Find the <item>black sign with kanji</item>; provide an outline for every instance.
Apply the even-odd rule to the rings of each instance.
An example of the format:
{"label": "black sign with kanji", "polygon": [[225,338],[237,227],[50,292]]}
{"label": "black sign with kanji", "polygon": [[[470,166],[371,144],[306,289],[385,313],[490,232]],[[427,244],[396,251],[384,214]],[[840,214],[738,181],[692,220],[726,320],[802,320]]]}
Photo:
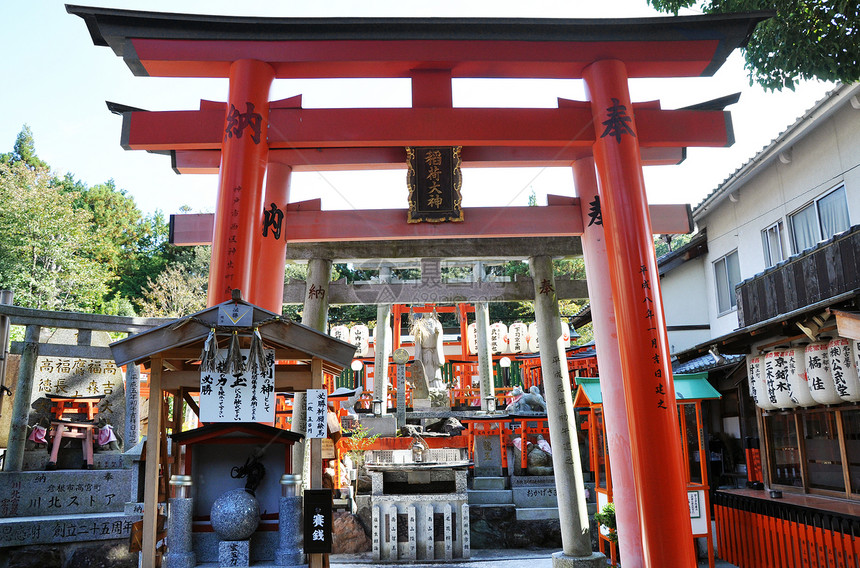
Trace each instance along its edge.
{"label": "black sign with kanji", "polygon": [[326,553],[331,553],[332,547],[332,534],[333,512],[332,491],[328,489],[309,489],[304,491],[304,550],[305,554]]}
{"label": "black sign with kanji", "polygon": [[429,222],[463,221],[460,190],[462,185],[460,147],[407,147],[409,202],[408,223]]}

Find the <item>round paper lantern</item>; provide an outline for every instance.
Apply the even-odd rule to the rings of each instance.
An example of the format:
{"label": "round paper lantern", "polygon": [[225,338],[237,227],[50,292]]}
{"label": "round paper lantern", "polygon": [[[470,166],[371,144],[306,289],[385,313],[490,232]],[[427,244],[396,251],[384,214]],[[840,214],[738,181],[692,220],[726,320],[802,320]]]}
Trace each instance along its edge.
{"label": "round paper lantern", "polygon": [[812,397],[820,404],[838,404],[842,402],[834,384],[830,369],[828,341],[810,343],[806,346],[805,353],[807,377],[807,381]]}
{"label": "round paper lantern", "polygon": [[476,323],[472,323],[468,325],[467,332],[467,343],[470,355],[474,355],[477,354],[477,328]]}
{"label": "round paper lantern", "polygon": [[528,328],[523,322],[514,322],[509,328],[508,333],[509,341],[508,345],[510,353],[521,353],[527,350],[527,344]]}
{"label": "round paper lantern", "polygon": [[570,330],[568,322],[562,319],[561,322],[561,329],[562,333],[561,338],[564,349],[570,347],[570,342],[571,338],[570,334]]}
{"label": "round paper lantern", "polygon": [[349,331],[350,337],[349,342],[356,346],[356,350],[355,357],[363,357],[367,356],[369,345],[369,328],[363,324],[359,324],[353,326]]}
{"label": "round paper lantern", "polygon": [[385,334],[384,346],[379,346],[377,341],[380,330],[379,326],[376,326],[372,331],[372,335],[374,339],[373,343],[375,352],[379,351],[380,349],[384,347],[384,353],[390,354],[392,351],[392,335],[390,326]]}
{"label": "round paper lantern", "polygon": [[789,373],[788,356],[791,352],[789,351],[777,350],[766,353],[764,358],[765,380],[765,386],[771,403],[781,409],[794,408],[798,406],[791,396],[791,386],[789,382]]}
{"label": "round paper lantern", "polygon": [[507,352],[507,342],[508,330],[506,325],[501,322],[495,322],[490,327],[490,344],[491,352],[498,354]]}
{"label": "round paper lantern", "polygon": [[350,340],[350,335],[349,328],[344,325],[331,326],[329,334],[333,337],[342,341],[349,342]]}
{"label": "round paper lantern", "polygon": [[790,348],[784,351],[788,362],[788,378],[791,389],[790,392],[791,399],[801,407],[806,407],[815,406],[817,403],[810,393],[806,377],[805,356],[805,349],[802,347]]}
{"label": "round paper lantern", "polygon": [[832,340],[828,343],[828,350],[830,362],[832,379],[838,395],[842,400],[851,402],[860,401],[860,379],[858,375],[856,356],[856,341],[840,337]]}
{"label": "round paper lantern", "polygon": [[746,359],[750,394],[757,406],[765,410],[774,410],[778,408],[770,401],[764,380],[764,357],[760,355],[748,355]]}
{"label": "round paper lantern", "polygon": [[536,322],[534,322],[529,325],[528,329],[527,344],[529,353],[535,353],[539,351],[539,347],[538,328]]}

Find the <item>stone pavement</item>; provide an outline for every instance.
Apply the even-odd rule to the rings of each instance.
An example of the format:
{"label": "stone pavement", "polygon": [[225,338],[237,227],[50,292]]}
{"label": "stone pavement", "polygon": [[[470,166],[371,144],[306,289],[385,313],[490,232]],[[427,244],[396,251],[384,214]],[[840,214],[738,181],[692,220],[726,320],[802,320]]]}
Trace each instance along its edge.
{"label": "stone pavement", "polygon": [[[411,564],[401,563],[395,564],[401,566],[433,566],[443,565],[447,568],[521,568],[526,565],[530,568],[552,568],[552,562],[551,555],[558,549],[544,550],[521,550],[513,549],[495,550],[471,549],[471,559],[457,559],[450,561],[443,560]],[[332,566],[339,568],[367,568],[375,566],[390,566],[394,564],[382,564],[374,563],[369,553],[353,554],[334,555],[330,557]],[[738,568],[733,565],[717,559],[715,568]],[[699,568],[708,566],[707,560],[699,560]]]}

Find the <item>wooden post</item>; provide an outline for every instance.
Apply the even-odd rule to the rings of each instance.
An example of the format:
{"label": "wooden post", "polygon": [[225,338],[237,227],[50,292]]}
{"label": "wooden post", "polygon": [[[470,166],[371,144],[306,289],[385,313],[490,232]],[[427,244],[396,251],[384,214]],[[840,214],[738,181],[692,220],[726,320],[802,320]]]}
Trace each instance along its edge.
{"label": "wooden post", "polygon": [[265,227],[265,237],[262,229],[255,232],[253,237],[254,249],[254,258],[258,266],[266,267],[265,271],[257,271],[250,283],[251,287],[247,296],[248,301],[280,315],[283,311],[286,233],[289,229],[283,221],[283,210],[287,207],[292,170],[291,166],[270,160],[267,167],[262,219],[260,219],[260,227]]}
{"label": "wooden post", "polygon": [[615,315],[613,304],[604,227],[601,220],[590,218],[591,204],[599,205],[598,188],[593,157],[576,161],[573,167],[574,178],[577,195],[580,199],[584,230],[582,238],[583,257],[588,277],[589,298],[592,308],[592,319],[596,346],[605,421],[606,439],[611,459],[610,464],[613,500],[615,504],[619,554],[624,560],[625,568],[644,568],[644,560],[632,460],[631,449]]}
{"label": "wooden post", "polygon": [[588,97],[591,102],[596,141],[593,147],[599,183],[600,209],[606,237],[607,255],[616,319],[622,373],[630,432],[632,459],[646,566],[696,567],[686,492],[669,348],[650,218],[642,171],[638,134],[627,82],[627,69],[620,60],[602,60],[593,63],[583,71]]}
{"label": "wooden post", "polygon": [[[322,439],[309,439],[310,453],[310,489],[322,489]],[[323,389],[323,377],[322,360],[316,357],[311,360],[311,389]],[[322,568],[328,563],[327,554],[308,554],[309,568]]]}
{"label": "wooden post", "polygon": [[162,376],[162,359],[154,356],[151,360],[149,407],[145,460],[143,532],[142,551],[142,566],[156,566],[156,553],[158,506],[158,482],[160,447],[161,436],[162,396],[161,382]]}
{"label": "wooden post", "polygon": [[4,461],[4,471],[21,471],[23,466],[23,459],[27,432],[28,418],[31,399],[41,326],[37,325],[27,325],[25,335],[25,339],[20,361],[17,384],[14,393],[14,399],[7,450]]}
{"label": "wooden post", "polygon": [[262,230],[263,189],[262,185],[268,157],[268,142],[269,92],[274,76],[274,68],[262,61],[243,59],[232,63],[230,68],[228,102],[224,125],[221,131],[222,153],[208,292],[208,305],[211,306],[230,299],[232,290],[238,288],[247,296],[251,289],[252,271],[255,235]]}

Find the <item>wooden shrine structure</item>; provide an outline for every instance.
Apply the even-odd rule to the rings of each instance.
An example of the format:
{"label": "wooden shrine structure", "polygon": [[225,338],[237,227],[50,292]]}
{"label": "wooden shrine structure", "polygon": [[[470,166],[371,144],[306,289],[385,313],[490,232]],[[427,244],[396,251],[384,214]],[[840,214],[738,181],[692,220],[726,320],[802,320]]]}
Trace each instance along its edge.
{"label": "wooden shrine structure", "polygon": [[[198,110],[155,112],[124,108],[122,146],[131,149],[170,153],[177,171],[219,171],[208,304],[229,300],[234,289],[243,290],[250,302],[278,313],[283,297],[284,248],[288,240],[333,241],[389,239],[514,237],[579,235],[599,219],[606,235],[605,262],[597,294],[611,295],[616,317],[621,374],[615,378],[631,427],[617,429],[613,435],[629,436],[643,554],[647,566],[695,566],[677,426],[669,352],[642,163],[677,163],[688,146],[729,146],[733,141],[728,112],[708,105],[667,111],[657,102],[632,103],[628,86],[629,78],[711,76],[767,15],[763,13],[669,18],[577,20],[559,19],[248,18],[158,13],[70,6],[66,10],[84,19],[95,45],[109,46],[137,76],[230,78],[227,103],[203,101]],[[330,212],[305,204],[289,204],[289,179],[293,169],[402,167],[412,148],[457,147],[463,166],[572,165],[578,184],[583,179],[595,186],[599,195],[585,205],[571,202],[531,208],[463,208],[463,222],[407,223],[403,211]],[[270,102],[269,89],[276,78],[410,78],[412,85],[412,108],[304,109],[300,97]],[[451,81],[462,77],[584,79],[588,101],[561,100],[555,109],[454,108]],[[589,556],[591,547],[576,535],[564,541],[564,556]],[[568,417],[569,398],[549,401],[550,421]],[[583,520],[571,511],[560,511],[562,525],[578,529]],[[512,220],[501,229],[492,221],[502,216]],[[260,263],[271,268],[263,273],[254,268]],[[144,538],[144,552],[155,543]]]}

